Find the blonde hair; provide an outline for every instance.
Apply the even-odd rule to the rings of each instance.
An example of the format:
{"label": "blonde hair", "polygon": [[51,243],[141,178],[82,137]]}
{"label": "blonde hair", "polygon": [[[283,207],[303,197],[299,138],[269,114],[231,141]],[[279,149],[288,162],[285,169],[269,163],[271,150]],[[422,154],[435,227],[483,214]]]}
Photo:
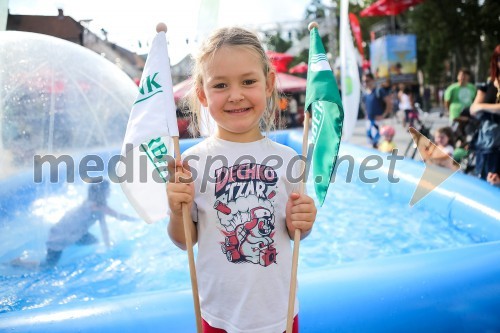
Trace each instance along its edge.
{"label": "blonde hair", "polygon": [[[226,27],[214,31],[205,41],[201,46],[197,55],[193,58],[194,64],[192,71],[192,87],[185,105],[190,111],[191,117],[191,121],[190,130],[195,137],[199,134],[199,120],[203,121],[200,115],[201,105],[197,96],[197,91],[203,90],[203,66],[208,59],[214,56],[216,52],[224,46],[239,46],[247,48],[250,52],[254,52],[258,56],[262,63],[262,69],[267,80],[268,75],[274,71],[272,64],[267,56],[263,47],[256,34],[243,28],[237,27]],[[278,109],[279,94],[275,84],[271,96],[267,98],[267,107],[261,119],[261,130],[268,132],[276,127],[276,115],[280,116]],[[282,120],[277,118],[278,125]]]}

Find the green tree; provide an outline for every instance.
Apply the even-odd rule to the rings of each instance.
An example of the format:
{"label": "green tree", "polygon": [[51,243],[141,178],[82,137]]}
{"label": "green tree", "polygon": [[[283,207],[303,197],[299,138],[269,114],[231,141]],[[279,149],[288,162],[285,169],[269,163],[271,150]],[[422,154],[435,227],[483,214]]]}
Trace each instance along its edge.
{"label": "green tree", "polygon": [[[310,22],[315,21],[320,21],[326,19],[326,11],[324,6],[321,0],[312,0],[307,6],[304,13],[304,20],[305,24],[303,29],[299,30],[297,33],[297,38],[300,40],[304,38],[309,38],[309,32],[307,26]],[[295,57],[290,64],[290,68],[291,67],[302,62],[308,63],[309,48],[302,50],[299,55],[295,56]],[[328,38],[325,34],[322,39],[326,52],[329,52],[328,47]],[[331,1],[334,2],[334,0]]]}
{"label": "green tree", "polygon": [[284,52],[290,48],[292,44],[292,41],[283,39],[281,36],[282,32],[279,30],[275,32],[277,33],[268,36],[266,42],[267,45],[269,50],[272,50],[276,52]]}

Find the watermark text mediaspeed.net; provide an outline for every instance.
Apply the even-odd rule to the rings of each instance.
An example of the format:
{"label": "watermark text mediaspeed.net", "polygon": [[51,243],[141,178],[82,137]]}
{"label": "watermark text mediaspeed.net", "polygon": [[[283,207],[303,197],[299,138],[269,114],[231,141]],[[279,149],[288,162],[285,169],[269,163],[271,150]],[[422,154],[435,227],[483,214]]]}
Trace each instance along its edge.
{"label": "watermark text mediaspeed.net", "polygon": [[[126,153],[111,156],[107,161],[97,154],[86,155],[77,161],[70,155],[35,155],[33,162],[33,179],[35,183],[42,183],[44,179],[44,169],[48,168],[50,183],[56,183],[63,179],[69,183],[74,183],[76,179],[91,182],[98,182],[107,177],[111,181],[115,183],[133,182],[146,183],[152,179],[156,182],[163,183],[170,178],[169,165],[173,167],[175,159],[165,152],[154,156],[154,162],[148,155],[140,153],[136,158],[137,151],[130,146]],[[226,156],[219,154],[217,155],[208,155],[202,164],[205,170],[197,170],[191,166],[190,170],[191,175],[190,179],[182,179],[182,181],[194,181],[201,177],[202,191],[207,183],[217,183],[216,175],[212,175],[208,172],[215,166],[222,169],[218,174],[218,178],[226,176],[245,178],[245,174],[254,173],[265,173],[277,169],[284,168],[286,180],[294,184],[300,182],[309,175],[310,160],[299,154],[286,163],[280,155],[271,155],[258,162],[252,155],[242,155],[231,165],[243,167],[237,168],[230,166]],[[375,154],[369,155],[362,159],[357,167],[355,157],[348,155],[338,156],[335,168],[330,179],[331,184],[338,181],[339,168],[342,168],[343,179],[347,183],[352,183],[355,171],[361,182],[371,184],[378,182],[380,178],[380,172],[375,175],[371,172],[383,169],[389,183],[398,183],[400,179],[394,175],[397,162],[404,159],[395,148],[392,153],[385,156]],[[188,162],[193,161],[199,162],[201,157],[194,155],[184,156],[184,161]],[[300,163],[306,163],[302,173],[298,174],[295,171]],[[322,182],[321,176],[317,179],[311,179],[312,182]],[[156,165],[153,169],[147,164],[152,162]],[[134,164],[134,158],[139,159]],[[116,167],[121,162],[121,168]]]}

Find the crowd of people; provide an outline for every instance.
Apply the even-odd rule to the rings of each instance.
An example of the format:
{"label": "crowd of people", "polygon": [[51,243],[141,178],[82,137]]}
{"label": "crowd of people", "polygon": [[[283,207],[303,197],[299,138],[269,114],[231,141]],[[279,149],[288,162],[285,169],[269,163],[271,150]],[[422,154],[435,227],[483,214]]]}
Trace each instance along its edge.
{"label": "crowd of people", "polygon": [[[435,149],[431,155],[422,157],[426,163],[432,163],[443,167],[456,168],[456,164],[450,157],[459,162],[466,161],[467,165],[462,169],[496,186],[500,185],[500,92],[499,88],[500,76],[500,44],[494,50],[489,63],[489,76],[485,84],[471,84],[471,72],[465,68],[460,69],[457,76],[457,80],[439,94],[443,108],[442,114],[446,114],[449,118],[449,124],[435,130],[433,134],[433,142],[439,149]],[[389,80],[376,84],[374,77],[371,73],[364,73],[363,78],[363,94],[362,103],[366,121],[366,134],[369,145],[384,152],[388,152],[396,148],[394,141],[396,130],[383,119],[392,117],[403,126],[402,130],[407,131],[410,126],[418,128],[422,124],[419,116],[422,111],[416,101],[418,96],[411,85],[401,83],[391,87]],[[423,97],[424,108],[429,109],[429,102]],[[429,89],[423,92],[430,96]]]}

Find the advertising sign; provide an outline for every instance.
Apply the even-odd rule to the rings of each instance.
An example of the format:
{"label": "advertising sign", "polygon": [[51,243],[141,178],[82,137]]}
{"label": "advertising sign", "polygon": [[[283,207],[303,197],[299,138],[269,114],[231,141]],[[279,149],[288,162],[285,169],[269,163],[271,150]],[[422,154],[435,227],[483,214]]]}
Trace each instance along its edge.
{"label": "advertising sign", "polygon": [[389,77],[392,83],[415,83],[417,80],[416,74],[417,70],[416,43],[416,35],[387,35],[374,40],[371,44],[370,48],[371,68],[372,72],[379,82]]}

